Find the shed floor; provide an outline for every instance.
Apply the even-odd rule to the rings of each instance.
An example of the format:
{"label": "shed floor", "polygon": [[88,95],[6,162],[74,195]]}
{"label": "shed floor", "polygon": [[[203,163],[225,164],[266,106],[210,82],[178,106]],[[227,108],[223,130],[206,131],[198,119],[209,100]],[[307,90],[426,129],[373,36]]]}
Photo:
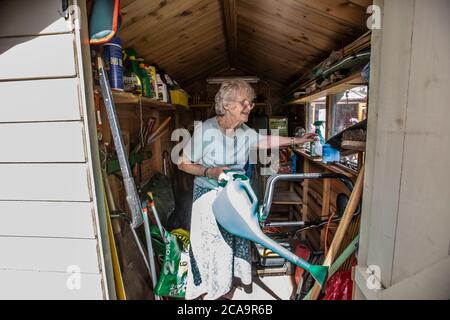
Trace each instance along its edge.
{"label": "shed floor", "polygon": [[236,289],[232,299],[233,300],[289,300],[292,294],[295,287],[292,280],[292,276],[281,275],[283,276],[273,276],[259,277],[255,276],[253,279],[253,289],[251,293],[247,293],[241,288]]}

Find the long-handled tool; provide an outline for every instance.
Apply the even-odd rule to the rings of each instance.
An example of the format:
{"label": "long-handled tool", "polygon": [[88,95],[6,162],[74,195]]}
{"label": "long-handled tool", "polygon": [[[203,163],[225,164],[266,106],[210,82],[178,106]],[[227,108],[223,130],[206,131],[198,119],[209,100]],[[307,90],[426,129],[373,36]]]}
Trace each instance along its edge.
{"label": "long-handled tool", "polygon": [[[141,252],[143,251],[136,233],[135,229],[140,226],[143,222],[144,217],[140,201],[131,171],[125,150],[118,119],[113,100],[112,93],[107,75],[104,69],[102,57],[98,57],[97,61],[98,65],[99,77],[102,94],[116,150],[124,183],[126,194],[126,198],[132,217],[130,224],[133,234]],[[149,257],[146,259],[144,254],[144,259],[149,270],[153,286],[155,288],[157,280],[155,261],[155,257],[151,240],[151,233],[147,237],[147,248]]]}
{"label": "long-handled tool", "polygon": [[[350,256],[357,250],[359,243],[359,235],[357,235],[341,254],[330,267],[329,270],[328,277],[327,275],[327,280],[331,278],[339,269]],[[310,290],[307,295],[302,299],[304,300],[309,300],[311,297],[312,290]],[[298,287],[296,295],[296,299],[300,299],[301,287]]]}
{"label": "long-handled tool", "polygon": [[[359,172],[358,177],[346,208],[341,221],[336,231],[332,242],[325,259],[323,266],[328,267],[332,264],[338,251],[343,239],[354,213],[357,208],[359,204],[362,193],[364,176],[364,165]],[[318,299],[320,292],[320,283],[316,283],[312,289],[310,295],[310,299],[314,300]]]}
{"label": "long-handled tool", "polygon": [[106,73],[104,72],[103,61],[101,57],[97,58],[100,84],[103,98],[114,143],[120,166],[126,192],[126,199],[132,215],[132,224],[134,228],[136,228],[141,225],[143,221],[139,197],[137,191],[128,161],[128,157],[125,151],[124,144],[117,115],[114,104],[112,93]]}
{"label": "long-handled tool", "polygon": [[164,227],[163,227],[156,209],[152,192],[148,192],[147,194],[149,198],[148,206],[149,206],[151,210],[156,221],[157,226],[159,230],[161,237],[166,244],[167,242],[167,240],[165,234],[166,231]]}

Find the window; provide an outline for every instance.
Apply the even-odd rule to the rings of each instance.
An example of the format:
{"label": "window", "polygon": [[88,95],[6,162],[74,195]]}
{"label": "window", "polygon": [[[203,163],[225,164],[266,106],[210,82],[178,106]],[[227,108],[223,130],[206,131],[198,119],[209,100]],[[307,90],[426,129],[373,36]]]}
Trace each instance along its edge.
{"label": "window", "polygon": [[[330,137],[367,118],[367,86],[360,86],[352,88],[340,93],[330,96],[332,104],[332,121]],[[341,157],[341,163],[342,163],[351,168],[356,170],[358,163],[358,157],[355,153],[350,155]]]}
{"label": "window", "polygon": [[357,123],[367,118],[367,86],[359,86],[331,96],[332,102],[332,117],[331,136],[332,136]]}
{"label": "window", "polygon": [[[310,102],[307,107],[308,114],[307,117],[307,126],[306,131],[309,132],[315,132],[315,128],[313,125],[314,122],[319,120],[324,122],[322,129],[327,127],[325,123],[326,119],[326,96],[319,98]],[[325,132],[322,133],[325,135]]]}

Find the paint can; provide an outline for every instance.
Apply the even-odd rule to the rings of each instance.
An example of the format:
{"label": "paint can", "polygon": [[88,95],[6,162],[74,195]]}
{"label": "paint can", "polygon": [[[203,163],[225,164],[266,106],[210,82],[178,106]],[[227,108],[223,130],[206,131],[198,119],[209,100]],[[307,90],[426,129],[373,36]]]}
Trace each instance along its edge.
{"label": "paint can", "polygon": [[113,37],[110,42],[104,44],[104,55],[105,61],[108,67],[108,74],[111,87],[113,89],[122,91],[124,89],[123,80],[123,73],[122,52],[121,41],[119,37]]}

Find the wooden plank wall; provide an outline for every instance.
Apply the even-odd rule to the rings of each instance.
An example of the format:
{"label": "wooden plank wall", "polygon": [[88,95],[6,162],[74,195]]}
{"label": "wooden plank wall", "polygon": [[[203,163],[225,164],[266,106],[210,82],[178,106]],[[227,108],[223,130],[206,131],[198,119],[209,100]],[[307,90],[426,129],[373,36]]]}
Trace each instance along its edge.
{"label": "wooden plank wall", "polygon": [[[297,188],[301,191],[303,203],[302,212],[302,219],[306,221],[314,221],[326,219],[331,215],[336,213],[336,198],[339,193],[343,193],[350,197],[350,193],[343,183],[335,179],[306,180],[301,183],[297,183]],[[318,230],[309,230],[303,233],[304,237],[310,242],[314,250],[323,250],[325,246],[325,238],[327,238],[327,244],[329,246],[333,238],[334,233],[337,227],[337,223],[330,223],[327,237],[325,235],[325,228]],[[300,161],[303,167],[303,172],[308,173],[328,173],[333,172],[308,158],[300,156]],[[345,243],[349,243],[354,234],[351,234],[345,239],[343,247],[345,247]],[[355,233],[358,233],[359,221],[356,220],[351,223],[355,224]],[[355,177],[351,178],[354,182]]]}
{"label": "wooden plank wall", "polygon": [[[163,153],[167,152],[170,158],[173,146],[179,142],[171,140],[172,132],[177,128],[181,128],[188,129],[193,127],[194,113],[187,111],[162,111],[143,106],[141,108],[139,104],[122,104],[116,106],[120,125],[123,135],[128,137],[129,144],[132,146],[138,144],[141,127],[141,117],[143,120],[143,126],[145,126],[145,122],[148,117],[154,117],[156,120],[153,131],[163,122],[169,117],[171,118],[169,124],[165,127],[169,132],[154,143],[150,144],[146,149],[152,153],[152,158],[144,160],[141,167],[142,175],[141,181],[137,180],[137,184],[146,183],[155,173],[163,173]],[[125,196],[125,192],[121,179],[113,175],[108,176],[116,200],[116,204],[119,208],[128,212]],[[110,130],[105,109],[103,103],[101,103],[102,135],[103,139],[102,143],[107,143],[110,147],[107,148],[113,153],[115,149]],[[170,165],[175,166],[172,162]]]}
{"label": "wooden plank wall", "polygon": [[[375,1],[382,9],[382,29],[374,31],[374,39],[372,51],[371,83],[366,166],[366,174],[363,203],[362,229],[356,281],[358,289],[358,298],[379,299],[450,299],[450,279],[447,274],[450,267],[449,250],[450,238],[448,228],[450,221],[449,209],[450,204],[448,159],[450,155],[450,114],[448,109],[450,78],[450,39],[447,32],[450,28],[450,3],[444,0],[422,1]],[[368,266],[377,266],[380,272],[376,276],[385,290],[368,290],[367,285],[367,270]]]}
{"label": "wooden plank wall", "polygon": [[[81,91],[83,86],[75,57],[77,37],[71,22],[66,20],[58,13],[61,9],[61,1],[53,0],[33,1],[29,0],[20,2],[7,0],[0,3],[0,121],[0,145],[2,149],[0,156],[0,250],[0,299],[39,299],[43,298],[60,299],[103,299],[108,297],[103,275],[104,271],[92,174],[92,163],[89,146]],[[73,291],[67,284],[71,275],[70,266],[77,266],[81,273],[81,287]]]}
{"label": "wooden plank wall", "polygon": [[149,62],[157,64],[185,86],[195,80],[204,79],[215,72],[232,67],[240,69],[286,86],[299,75],[304,73],[328,56],[332,50],[338,50],[355,39],[366,31],[366,8],[373,2],[369,0],[323,0],[319,1],[265,0],[203,0],[187,1],[183,0],[161,1],[134,0],[121,2],[123,21],[120,33],[123,43],[136,49],[138,53]]}

